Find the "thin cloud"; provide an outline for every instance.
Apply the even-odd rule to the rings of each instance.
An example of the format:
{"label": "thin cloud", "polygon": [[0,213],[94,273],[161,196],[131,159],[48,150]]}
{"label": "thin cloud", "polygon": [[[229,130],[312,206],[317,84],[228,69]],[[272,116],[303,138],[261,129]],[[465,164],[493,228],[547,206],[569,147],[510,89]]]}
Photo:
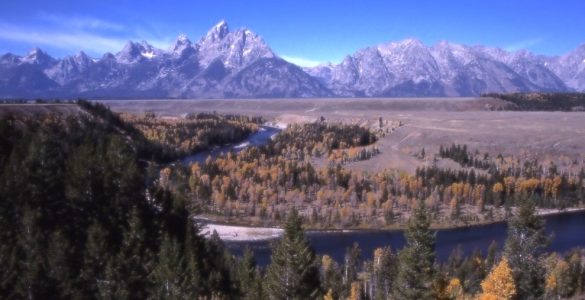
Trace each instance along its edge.
{"label": "thin cloud", "polygon": [[93,55],[100,55],[106,52],[115,52],[120,51],[129,40],[137,41],[146,40],[155,47],[160,48],[168,47],[171,41],[170,39],[161,39],[149,37],[128,36],[130,37],[118,36],[115,37],[104,34],[81,29],[71,30],[64,30],[27,27],[23,27],[12,24],[0,22],[0,40],[24,43],[34,46],[42,47],[46,46],[63,50],[72,54],[82,50]]}
{"label": "thin cloud", "polygon": [[325,63],[325,62],[308,59],[303,58],[299,57],[285,55],[281,55],[281,58],[289,62],[302,67],[314,67]]}
{"label": "thin cloud", "polygon": [[0,23],[0,39],[16,42],[21,42],[41,47],[48,46],[59,49],[66,50],[77,51],[82,50],[86,51],[91,50],[91,53],[112,51],[114,49],[121,49],[125,42],[125,40],[114,38],[110,38],[83,32],[73,33],[66,33],[42,31],[28,28],[22,28],[7,24]]}
{"label": "thin cloud", "polygon": [[532,47],[542,43],[544,40],[544,38],[532,38],[534,39],[530,39],[522,40],[512,44],[510,44],[504,47],[506,51],[517,51],[523,49],[528,49]]}
{"label": "thin cloud", "polygon": [[40,20],[46,21],[60,26],[66,28],[82,29],[95,30],[104,30],[121,31],[125,30],[125,26],[117,23],[106,20],[96,18],[87,16],[65,16],[53,14],[43,12],[38,15]]}

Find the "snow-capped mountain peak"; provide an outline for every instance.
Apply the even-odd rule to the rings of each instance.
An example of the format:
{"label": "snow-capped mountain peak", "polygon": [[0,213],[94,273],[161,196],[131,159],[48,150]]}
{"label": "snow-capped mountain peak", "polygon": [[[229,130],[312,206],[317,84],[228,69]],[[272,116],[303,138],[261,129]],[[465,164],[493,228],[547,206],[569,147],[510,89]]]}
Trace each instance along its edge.
{"label": "snow-capped mountain peak", "polygon": [[238,69],[246,66],[260,58],[271,58],[275,56],[271,49],[265,44],[262,38],[248,29],[244,28],[231,32],[229,30],[226,21],[221,21],[209,30],[207,34],[197,45],[198,53],[201,65],[205,67],[209,66],[214,61],[222,63],[225,68],[232,69]]}
{"label": "snow-capped mountain peak", "polygon": [[542,59],[525,50],[512,53],[500,49],[456,44],[442,41],[432,46],[426,46],[419,40],[411,38],[379,45],[358,50],[354,55],[346,57],[340,64],[331,66],[321,66],[304,70],[319,78],[337,94],[351,96],[467,96],[490,92],[535,91],[564,91],[568,88],[551,70],[544,66]]}
{"label": "snow-capped mountain peak", "polygon": [[35,47],[25,56],[22,59],[23,62],[33,64],[44,66],[52,65],[55,61],[56,60],[39,48]]}
{"label": "snow-capped mountain peak", "polygon": [[120,63],[126,64],[139,62],[143,59],[152,59],[157,56],[163,53],[163,51],[155,48],[146,41],[143,41],[139,43],[129,41],[124,47],[121,51],[116,54],[116,60]]}
{"label": "snow-capped mountain peak", "polygon": [[[39,49],[35,49],[23,58],[8,54],[0,56],[0,78],[10,78],[10,80],[0,80],[0,97],[125,97],[129,98],[138,97],[144,98],[161,97],[219,98],[224,97],[280,97],[331,96],[330,91],[317,79],[310,76],[300,68],[277,57],[259,35],[246,28],[230,31],[227,22],[221,21],[210,29],[197,43],[192,43],[186,35],[179,35],[167,50],[157,49],[145,41],[139,42],[128,41],[121,50],[115,54],[107,53],[100,59],[93,60],[83,53],[58,59],[53,63],[37,63],[47,56]],[[17,81],[18,85],[10,84]]]}
{"label": "snow-capped mountain peak", "polygon": [[482,46],[470,46],[442,41],[430,46],[414,38],[367,47],[347,56],[338,64],[324,64],[310,68],[300,68],[278,57],[258,34],[246,28],[231,30],[224,20],[214,26],[195,44],[185,35],[179,35],[167,50],[158,49],[146,42],[129,42],[116,54],[107,53],[98,59],[92,59],[83,52],[57,60],[37,48],[22,56],[7,54],[0,56],[0,97],[124,97],[129,98],[196,97],[302,97],[339,96],[474,96],[489,92],[574,91],[585,91],[585,44],[562,56],[548,57],[525,51],[510,52],[502,49]]}
{"label": "snow-capped mountain peak", "polygon": [[425,45],[419,40],[415,38],[407,38],[397,43],[399,45],[406,47],[424,47]]}
{"label": "snow-capped mountain peak", "polygon": [[205,37],[202,41],[202,43],[208,42],[212,43],[222,39],[228,35],[230,33],[228,24],[225,20],[221,20],[221,21],[212,27],[208,32]]}
{"label": "snow-capped mountain peak", "polygon": [[1,56],[0,57],[0,63],[5,64],[15,65],[21,63],[21,57],[18,56],[11,53],[7,53]]}
{"label": "snow-capped mountain peak", "polygon": [[169,51],[172,55],[179,56],[187,55],[188,54],[195,50],[191,41],[185,34],[180,34],[176,39],[174,43],[170,46]]}

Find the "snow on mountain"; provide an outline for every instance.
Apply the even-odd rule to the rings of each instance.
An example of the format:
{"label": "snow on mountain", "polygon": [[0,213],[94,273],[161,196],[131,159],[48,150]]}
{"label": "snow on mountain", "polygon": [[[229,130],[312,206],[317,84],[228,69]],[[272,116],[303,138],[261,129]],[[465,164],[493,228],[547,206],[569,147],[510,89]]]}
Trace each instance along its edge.
{"label": "snow on mountain", "polygon": [[144,41],[139,43],[130,41],[115,55],[107,53],[100,59],[91,59],[84,53],[55,60],[36,47],[24,57],[8,54],[0,56],[0,97],[123,97],[134,98],[175,97],[179,98],[204,97],[266,97],[272,95],[276,97],[311,96],[328,96],[332,94],[317,79],[310,76],[294,65],[278,58],[258,35],[245,28],[230,31],[227,22],[222,21],[210,29],[208,33],[195,44],[185,35],[179,35],[173,44],[166,50],[158,49]]}
{"label": "snow on mountain", "polygon": [[222,89],[224,97],[243,97],[252,98],[257,97],[261,98],[274,97],[327,97],[332,95],[321,83],[306,73],[300,68],[282,59],[273,57],[259,59],[234,75]]}
{"label": "snow on mountain", "polygon": [[36,47],[23,57],[8,53],[0,57],[0,98],[34,97],[97,97],[154,98],[287,97],[370,96],[474,96],[488,92],[561,91],[585,91],[585,45],[563,56],[553,57],[538,56],[526,51],[509,52],[502,49],[454,44],[444,41],[429,47],[414,38],[365,48],[347,56],[338,64],[326,64],[303,69],[278,57],[260,36],[245,28],[230,30],[226,21],[220,21],[195,43],[182,34],[165,50],[156,48],[146,42],[129,42],[116,54],[106,53],[100,59],[90,58],[84,52],[57,60]]}
{"label": "snow on mountain", "polygon": [[57,83],[49,78],[43,71],[48,68],[51,68],[57,61],[36,47],[24,57],[17,56],[12,54],[3,55],[0,60],[0,97],[9,98],[20,98],[25,97],[30,98],[35,97],[39,97],[44,93],[52,94],[60,87]]}
{"label": "snow on mountain", "polygon": [[541,58],[524,51],[512,53],[499,49],[478,46],[472,47],[442,41],[431,47],[426,46],[416,39],[408,39],[401,41],[384,44],[359,50],[354,54],[346,57],[342,62],[336,65],[325,65],[304,69],[310,74],[318,78],[336,94],[359,96],[473,96],[488,92],[555,91],[567,91],[565,84],[550,70],[545,65]]}
{"label": "snow on mountain", "polygon": [[186,52],[188,54],[194,52],[195,50],[192,43],[188,37],[184,34],[182,34],[177,37],[177,39],[169,49],[169,51],[172,55],[179,56],[184,56]]}
{"label": "snow on mountain", "polygon": [[40,49],[38,48],[33,48],[27,55],[22,58],[22,62],[26,63],[31,64],[37,65],[44,68],[45,67],[49,67],[53,65],[56,61],[56,60]]}
{"label": "snow on mountain", "polygon": [[142,61],[146,59],[149,60],[154,58],[164,53],[164,51],[156,48],[144,41],[140,43],[129,41],[124,47],[121,51],[116,54],[116,58],[119,63],[126,64],[134,63]]}
{"label": "snow on mountain", "polygon": [[564,55],[558,57],[548,58],[545,59],[548,68],[558,76],[568,87],[581,92],[585,92],[585,44],[583,44],[576,49]]}
{"label": "snow on mountain", "polygon": [[200,40],[196,45],[198,50],[200,63],[205,67],[209,66],[213,61],[218,60],[228,69],[238,69],[246,66],[258,59],[276,57],[272,51],[259,36],[247,29],[239,29],[233,32],[230,32],[228,25],[225,21],[221,21],[209,30],[205,37]]}
{"label": "snow on mountain", "polygon": [[74,56],[69,56],[64,58],[60,60],[52,67],[48,69],[45,69],[44,73],[51,79],[58,83],[58,84],[63,85],[73,80],[77,79],[81,76],[83,76],[84,72],[90,68],[94,63],[94,61],[82,51]]}
{"label": "snow on mountain", "polygon": [[11,53],[7,53],[1,56],[0,57],[0,64],[15,65],[19,64],[22,62],[22,58],[19,56],[15,55]]}

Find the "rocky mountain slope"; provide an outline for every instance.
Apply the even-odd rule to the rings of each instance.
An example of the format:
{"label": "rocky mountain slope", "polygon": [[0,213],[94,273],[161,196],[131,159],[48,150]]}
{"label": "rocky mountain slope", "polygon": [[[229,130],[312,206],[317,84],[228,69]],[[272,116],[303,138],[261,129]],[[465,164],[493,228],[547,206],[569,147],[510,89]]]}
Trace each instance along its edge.
{"label": "rocky mountain slope", "polygon": [[305,73],[302,69],[276,56],[259,36],[247,29],[241,29],[230,31],[227,23],[222,21],[209,30],[205,37],[194,43],[182,34],[168,50],[157,49],[145,41],[140,43],[128,42],[122,50],[115,54],[107,53],[100,59],[92,59],[82,52],[76,55],[59,59],[52,58],[40,49],[33,49],[28,55],[21,57],[11,54],[6,54],[0,57],[0,98],[37,97],[143,98],[158,98],[162,97],[183,98],[262,97],[294,97],[315,96],[322,97],[331,96],[330,91],[318,80]]}
{"label": "rocky mountain slope", "polygon": [[492,91],[507,92],[523,92],[538,91],[542,92],[585,91],[583,72],[585,62],[581,62],[583,55],[579,55],[579,49],[564,56],[551,58],[535,55],[526,51],[510,52],[495,48],[454,44],[444,41],[429,47],[414,39],[405,40],[366,48],[346,57],[341,63],[324,65],[306,69],[309,74],[318,78],[336,94],[347,96],[474,96]]}
{"label": "rocky mountain slope", "polygon": [[361,49],[338,64],[329,64],[303,69],[278,57],[260,36],[245,28],[230,31],[226,21],[221,21],[196,43],[183,34],[166,50],[156,48],[144,41],[139,43],[130,41],[117,54],[107,53],[97,60],[83,53],[59,59],[53,58],[36,47],[24,57],[8,53],[0,57],[0,98],[47,98],[51,97],[74,98],[78,97],[101,98],[223,98],[365,96],[476,96],[483,93],[524,92],[534,91],[549,92],[585,91],[585,45],[563,56],[553,57],[538,56],[526,51],[510,52],[495,48],[461,45],[443,42],[428,47],[414,38]]}

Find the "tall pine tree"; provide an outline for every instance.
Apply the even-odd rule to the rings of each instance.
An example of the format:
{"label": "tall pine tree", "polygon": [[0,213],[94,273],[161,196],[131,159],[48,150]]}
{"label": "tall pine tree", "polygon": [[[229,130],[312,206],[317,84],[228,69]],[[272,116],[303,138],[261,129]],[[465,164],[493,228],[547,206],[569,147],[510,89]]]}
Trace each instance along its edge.
{"label": "tall pine tree", "polygon": [[423,201],[421,200],[413,211],[406,230],[405,229],[406,246],[399,253],[399,268],[394,287],[394,297],[397,299],[434,299],[433,282],[435,271],[435,235],[430,229],[430,217]]}
{"label": "tall pine tree", "polygon": [[320,294],[320,285],[318,264],[314,252],[305,236],[300,217],[297,211],[293,209],[286,221],[283,238],[274,246],[270,264],[267,269],[266,287],[268,295],[270,299],[316,299]]}
{"label": "tall pine tree", "polygon": [[241,299],[247,299],[251,300],[258,299],[264,299],[263,295],[262,286],[259,274],[256,265],[253,252],[248,248],[246,248],[243,256],[236,266],[236,277],[238,284],[238,290],[239,290]]}
{"label": "tall pine tree", "polygon": [[508,234],[505,246],[504,253],[508,260],[513,271],[514,277],[517,287],[518,297],[522,299],[536,299],[544,295],[545,272],[542,261],[542,255],[549,242],[549,237],[545,234],[544,220],[535,214],[535,206],[531,199],[522,199],[516,215],[510,221],[508,225]]}
{"label": "tall pine tree", "polygon": [[184,259],[180,248],[180,244],[174,239],[166,235],[162,239],[159,253],[157,263],[151,275],[151,279],[153,284],[150,294],[150,299],[174,299],[197,298],[196,291],[188,289],[189,284],[186,281],[187,278],[185,268]]}

